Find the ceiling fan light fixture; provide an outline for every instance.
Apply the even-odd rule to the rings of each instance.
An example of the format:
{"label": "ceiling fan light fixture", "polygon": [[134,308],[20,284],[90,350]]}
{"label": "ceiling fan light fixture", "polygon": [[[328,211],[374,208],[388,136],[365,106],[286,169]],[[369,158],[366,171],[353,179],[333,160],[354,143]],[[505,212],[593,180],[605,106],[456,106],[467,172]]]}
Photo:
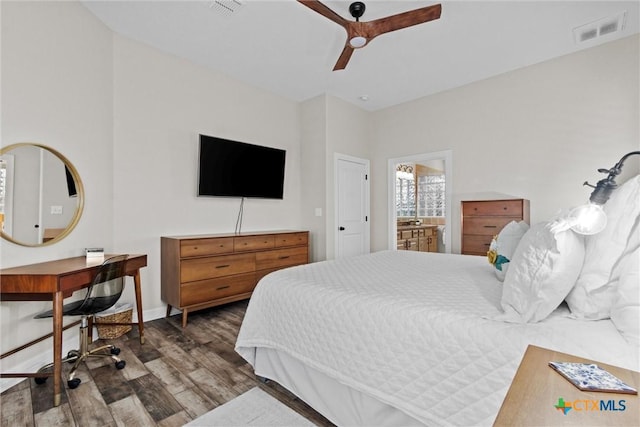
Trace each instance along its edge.
{"label": "ceiling fan light fixture", "polygon": [[359,36],[355,36],[349,40],[349,44],[354,48],[358,48],[362,47],[366,44],[367,40],[365,37]]}

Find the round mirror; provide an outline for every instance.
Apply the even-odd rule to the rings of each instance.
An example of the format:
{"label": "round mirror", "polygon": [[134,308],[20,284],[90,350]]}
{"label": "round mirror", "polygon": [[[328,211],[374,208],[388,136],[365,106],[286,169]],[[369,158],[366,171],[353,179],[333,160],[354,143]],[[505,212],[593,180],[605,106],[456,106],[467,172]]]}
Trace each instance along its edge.
{"label": "round mirror", "polygon": [[35,143],[17,143],[0,149],[0,228],[2,238],[19,245],[32,247],[52,244],[60,240],[70,233],[79,221],[83,209],[84,199],[83,186],[77,171],[70,161],[57,151],[49,147]]}

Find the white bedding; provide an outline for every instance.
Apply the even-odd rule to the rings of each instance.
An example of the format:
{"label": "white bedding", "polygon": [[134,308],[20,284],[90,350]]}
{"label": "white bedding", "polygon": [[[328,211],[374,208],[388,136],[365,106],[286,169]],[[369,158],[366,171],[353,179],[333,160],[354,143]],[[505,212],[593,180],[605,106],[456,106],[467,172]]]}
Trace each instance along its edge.
{"label": "white bedding", "polygon": [[546,320],[533,324],[513,324],[488,319],[500,312],[501,285],[484,257],[400,251],[384,251],[368,255],[305,265],[275,272],[263,278],[253,293],[236,344],[236,350],[255,367],[255,348],[261,347],[279,350],[339,382],[388,404],[429,425],[492,425],[527,345],[532,344],[639,371],[638,350],[627,343],[610,320],[582,321],[569,318],[567,307],[561,306]]}

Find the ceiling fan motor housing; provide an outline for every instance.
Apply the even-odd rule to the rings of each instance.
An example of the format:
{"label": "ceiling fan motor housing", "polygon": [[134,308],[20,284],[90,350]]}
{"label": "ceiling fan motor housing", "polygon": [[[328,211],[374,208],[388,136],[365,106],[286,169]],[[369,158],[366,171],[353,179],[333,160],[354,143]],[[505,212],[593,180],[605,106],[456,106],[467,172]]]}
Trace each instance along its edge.
{"label": "ceiling fan motor housing", "polygon": [[354,17],[358,22],[360,17],[362,17],[365,11],[365,4],[361,2],[353,2],[349,7],[349,11],[353,18]]}

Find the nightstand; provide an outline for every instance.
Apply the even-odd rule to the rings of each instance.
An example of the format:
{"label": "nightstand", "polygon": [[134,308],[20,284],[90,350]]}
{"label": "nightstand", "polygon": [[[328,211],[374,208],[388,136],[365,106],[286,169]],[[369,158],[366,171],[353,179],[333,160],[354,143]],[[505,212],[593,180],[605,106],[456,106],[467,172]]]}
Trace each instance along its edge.
{"label": "nightstand", "polygon": [[[640,400],[638,396],[629,394],[581,391],[547,365],[549,361],[591,363],[595,363],[637,390],[640,386],[640,373],[633,371],[531,345],[530,344],[525,353],[493,426],[565,426],[572,425],[589,426],[640,426]],[[571,409],[564,411],[555,406],[564,406],[565,402],[572,405]]]}

